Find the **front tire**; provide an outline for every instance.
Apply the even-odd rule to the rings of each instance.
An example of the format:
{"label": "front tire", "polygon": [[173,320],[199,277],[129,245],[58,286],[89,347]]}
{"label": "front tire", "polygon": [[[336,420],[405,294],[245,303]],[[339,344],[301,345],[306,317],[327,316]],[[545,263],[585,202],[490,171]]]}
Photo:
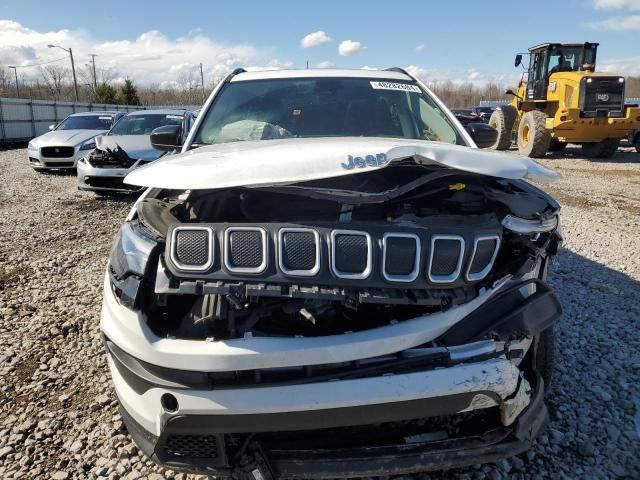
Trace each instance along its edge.
{"label": "front tire", "polygon": [[617,151],[619,146],[620,140],[616,139],[607,138],[599,142],[582,144],[582,151],[585,157],[592,158],[609,158],[613,156]]}
{"label": "front tire", "polygon": [[517,138],[519,153],[524,156],[531,158],[537,158],[544,157],[548,150],[551,138],[550,133],[546,128],[546,121],[547,115],[539,111],[535,110],[524,113],[518,128],[518,138]]}
{"label": "front tire", "polygon": [[640,153],[640,133],[637,133],[634,138],[634,142],[633,143],[635,148],[638,153]]}
{"label": "front tire", "polygon": [[510,148],[511,144],[511,128],[507,124],[503,110],[498,109],[491,113],[488,123],[490,126],[497,130],[498,134],[496,142],[490,148],[497,150],[506,150]]}

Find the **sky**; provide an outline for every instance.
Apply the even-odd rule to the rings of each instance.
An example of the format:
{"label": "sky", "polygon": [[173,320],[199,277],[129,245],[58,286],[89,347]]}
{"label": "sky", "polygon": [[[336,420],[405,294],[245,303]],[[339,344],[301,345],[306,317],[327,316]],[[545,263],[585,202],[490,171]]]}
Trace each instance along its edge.
{"label": "sky", "polygon": [[310,67],[367,68],[401,67],[429,82],[513,83],[522,72],[513,67],[514,54],[542,42],[600,42],[598,68],[626,75],[640,75],[640,0],[538,0],[519,3],[501,0],[400,1],[392,2],[279,0],[268,2],[163,1],[145,2],[113,0],[99,2],[65,1],[0,0],[0,66],[16,65],[20,75],[27,79],[39,75],[38,68],[26,66],[48,61],[68,67],[66,52],[46,45],[53,44],[72,48],[77,67],[85,69],[92,52],[99,68],[108,68],[117,73],[117,81],[129,77],[137,83],[168,85],[197,72],[202,61],[205,78],[210,81],[240,66],[247,68],[305,68],[307,61]]}

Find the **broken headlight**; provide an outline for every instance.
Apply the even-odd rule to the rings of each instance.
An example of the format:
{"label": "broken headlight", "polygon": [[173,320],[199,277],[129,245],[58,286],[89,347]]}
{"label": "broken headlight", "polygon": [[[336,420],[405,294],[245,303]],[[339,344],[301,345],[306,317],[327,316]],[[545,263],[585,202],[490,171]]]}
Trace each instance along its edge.
{"label": "broken headlight", "polygon": [[139,300],[141,285],[147,274],[149,266],[158,246],[157,242],[145,235],[137,225],[128,222],[122,225],[120,232],[112,249],[109,261],[108,271],[112,287],[121,304],[133,309]]}

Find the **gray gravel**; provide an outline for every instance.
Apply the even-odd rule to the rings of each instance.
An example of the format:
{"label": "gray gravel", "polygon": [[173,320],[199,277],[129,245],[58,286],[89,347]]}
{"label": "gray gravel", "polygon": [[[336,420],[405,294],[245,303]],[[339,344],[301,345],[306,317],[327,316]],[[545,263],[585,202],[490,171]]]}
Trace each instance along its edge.
{"label": "gray gravel", "polygon": [[[37,173],[27,166],[25,149],[0,151],[0,478],[131,478],[187,478],[181,474],[161,469],[144,458],[129,440],[116,407],[98,327],[103,271],[111,243],[133,200],[125,198],[104,199],[76,190],[74,175]],[[557,328],[558,347],[557,368],[550,398],[551,426],[528,453],[491,465],[477,466],[468,470],[416,476],[411,478],[515,479],[570,478],[640,478],[640,225],[640,154],[625,150],[606,163],[579,160],[569,148],[563,158],[549,156],[542,162],[559,170],[566,178],[547,189],[562,203],[566,243],[549,277],[564,306],[565,316]]]}

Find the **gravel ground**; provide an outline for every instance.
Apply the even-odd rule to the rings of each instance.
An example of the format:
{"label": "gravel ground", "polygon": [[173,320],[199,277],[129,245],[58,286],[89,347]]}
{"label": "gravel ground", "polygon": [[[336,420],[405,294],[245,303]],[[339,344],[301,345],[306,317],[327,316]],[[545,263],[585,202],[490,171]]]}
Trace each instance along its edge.
{"label": "gravel ground", "polygon": [[[163,470],[144,459],[127,435],[117,410],[98,328],[103,270],[116,231],[132,204],[132,199],[104,199],[76,190],[74,175],[37,173],[27,165],[25,149],[0,151],[0,420],[0,478],[57,478],[186,478],[181,474]],[[560,171],[565,179],[547,188],[562,203],[566,243],[549,277],[564,306],[565,315],[558,327],[557,371],[549,399],[551,426],[528,453],[491,465],[477,466],[468,470],[416,476],[412,478],[500,479],[577,478],[640,478],[640,337],[637,324],[640,312],[640,154],[626,150],[605,163],[578,159],[579,150],[568,149],[564,156],[549,156],[541,162]]]}

